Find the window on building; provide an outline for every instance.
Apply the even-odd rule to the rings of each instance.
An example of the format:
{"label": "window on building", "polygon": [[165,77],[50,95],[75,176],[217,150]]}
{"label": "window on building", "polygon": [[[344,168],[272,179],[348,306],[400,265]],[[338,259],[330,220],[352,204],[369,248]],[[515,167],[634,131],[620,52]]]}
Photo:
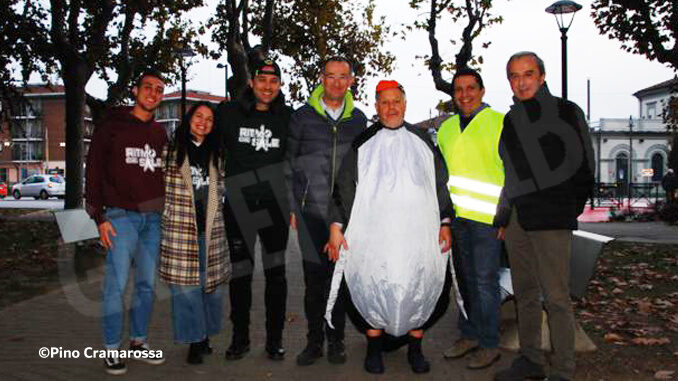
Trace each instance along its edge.
{"label": "window on building", "polygon": [[29,100],[25,98],[18,98],[17,100],[12,102],[11,106],[10,111],[13,117],[36,117],[42,115],[42,103],[39,99],[35,99]]}
{"label": "window on building", "polygon": [[656,117],[657,115],[657,102],[648,102],[646,105],[646,115],[648,119],[652,119]]}
{"label": "window on building", "polygon": [[659,153],[654,153],[651,158],[651,165],[653,172],[652,181],[661,181],[664,175],[664,157]]}
{"label": "window on building", "polygon": [[14,119],[11,124],[12,126],[11,131],[13,139],[36,138],[43,138],[43,127],[41,119]]}
{"label": "window on building", "polygon": [[8,177],[7,172],[7,168],[0,168],[0,182],[2,182],[7,183]]}
{"label": "window on building", "polygon": [[624,151],[616,156],[616,182],[626,182],[628,177],[628,156]]}
{"label": "window on building", "polygon": [[44,156],[43,141],[15,141],[13,145],[12,156],[12,160],[17,161],[42,161]]}

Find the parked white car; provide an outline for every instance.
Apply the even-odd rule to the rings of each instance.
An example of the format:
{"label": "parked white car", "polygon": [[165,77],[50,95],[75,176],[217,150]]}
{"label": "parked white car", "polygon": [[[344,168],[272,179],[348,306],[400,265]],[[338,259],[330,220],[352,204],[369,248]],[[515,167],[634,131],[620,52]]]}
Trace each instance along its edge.
{"label": "parked white car", "polygon": [[50,197],[64,198],[66,186],[64,178],[58,175],[44,174],[37,174],[29,177],[24,180],[23,181],[12,186],[11,194],[17,200],[23,197],[33,197],[36,199],[42,199],[44,200]]}

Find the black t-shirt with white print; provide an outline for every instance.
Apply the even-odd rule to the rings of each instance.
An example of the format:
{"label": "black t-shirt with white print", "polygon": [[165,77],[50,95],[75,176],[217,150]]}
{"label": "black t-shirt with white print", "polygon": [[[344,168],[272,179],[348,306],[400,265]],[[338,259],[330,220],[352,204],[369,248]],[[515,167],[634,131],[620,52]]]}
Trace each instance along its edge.
{"label": "black t-shirt with white print", "polygon": [[224,145],[226,149],[226,175],[231,176],[254,170],[271,165],[282,163],[284,159],[291,109],[286,107],[278,113],[273,113],[269,111],[245,110],[234,101],[221,106],[218,115],[218,122],[224,137]]}
{"label": "black t-shirt with white print", "polygon": [[191,142],[187,149],[191,173],[191,177],[193,188],[194,202],[196,214],[196,222],[199,233],[204,233],[206,226],[206,209],[208,201],[209,191],[209,152],[203,143],[199,145],[195,142]]}

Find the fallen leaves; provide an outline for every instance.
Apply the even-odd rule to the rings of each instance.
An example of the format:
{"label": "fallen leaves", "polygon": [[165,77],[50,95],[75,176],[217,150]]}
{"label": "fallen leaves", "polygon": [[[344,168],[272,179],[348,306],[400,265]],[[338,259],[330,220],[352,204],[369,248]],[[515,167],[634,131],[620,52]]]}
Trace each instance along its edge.
{"label": "fallen leaves", "polygon": [[636,345],[645,346],[659,346],[668,344],[672,341],[667,337],[656,338],[640,337],[636,337],[631,340],[632,343]]}
{"label": "fallen leaves", "polygon": [[624,342],[624,340],[619,334],[613,333],[608,333],[604,335],[604,339],[606,342],[613,343],[617,343]]}
{"label": "fallen leaves", "polygon": [[664,370],[660,370],[656,372],[655,371],[654,377],[655,379],[660,380],[669,380],[673,379],[673,375],[675,374],[675,371]]}
{"label": "fallen leaves", "polygon": [[[624,370],[646,371],[656,379],[663,380],[678,379],[676,364],[678,357],[678,284],[678,263],[675,246],[668,246],[633,244],[616,245],[612,251],[608,245],[598,261],[595,274],[592,278],[587,293],[575,306],[578,321],[583,325],[592,338],[598,337],[601,342],[600,347],[603,352],[614,353],[615,362],[635,367]],[[654,365],[640,365],[646,363],[635,361],[646,356],[652,356]]]}

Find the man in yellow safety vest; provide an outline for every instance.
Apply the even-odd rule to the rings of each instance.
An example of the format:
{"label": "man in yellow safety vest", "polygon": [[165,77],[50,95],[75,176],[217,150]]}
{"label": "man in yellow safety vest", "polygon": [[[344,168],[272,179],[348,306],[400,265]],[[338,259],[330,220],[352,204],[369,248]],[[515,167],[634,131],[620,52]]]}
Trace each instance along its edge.
{"label": "man in yellow safety vest", "polygon": [[447,358],[460,358],[471,353],[467,368],[480,369],[488,367],[498,360],[500,295],[498,273],[500,265],[501,242],[498,238],[498,229],[494,225],[494,219],[504,181],[504,169],[499,153],[499,144],[503,123],[504,115],[492,109],[482,101],[485,91],[482,79],[478,72],[469,68],[462,68],[455,73],[453,80],[454,100],[459,112],[448,119],[441,126],[437,135],[438,144],[444,156],[449,174],[448,184],[456,216],[452,224],[458,259],[461,290],[468,314],[466,318],[460,314],[458,321],[460,337],[443,355]]}

